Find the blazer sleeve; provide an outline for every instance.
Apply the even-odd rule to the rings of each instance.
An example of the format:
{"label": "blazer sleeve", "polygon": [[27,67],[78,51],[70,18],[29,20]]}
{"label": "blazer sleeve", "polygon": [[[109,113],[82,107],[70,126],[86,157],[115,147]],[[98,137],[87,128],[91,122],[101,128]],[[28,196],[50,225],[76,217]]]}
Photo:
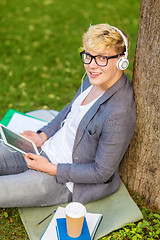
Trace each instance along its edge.
{"label": "blazer sleeve", "polygon": [[[69,164],[58,164],[57,169],[57,181],[61,183],[69,182],[80,183],[103,183],[107,181],[114,173],[118,168],[121,160],[128,146],[133,135],[135,124],[135,118],[134,121],[130,115],[123,112],[113,115],[104,122],[101,134],[99,140],[98,147],[95,156],[94,161],[90,163],[83,164],[79,163]],[[84,139],[82,138],[81,142]]]}

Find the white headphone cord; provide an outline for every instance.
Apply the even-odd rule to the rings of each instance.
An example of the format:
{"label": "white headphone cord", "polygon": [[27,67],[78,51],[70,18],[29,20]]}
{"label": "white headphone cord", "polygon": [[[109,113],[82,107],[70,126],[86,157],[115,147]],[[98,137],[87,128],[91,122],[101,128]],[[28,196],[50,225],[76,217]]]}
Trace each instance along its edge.
{"label": "white headphone cord", "polygon": [[83,91],[83,83],[85,76],[87,73],[85,72],[82,77],[81,82],[81,94]]}

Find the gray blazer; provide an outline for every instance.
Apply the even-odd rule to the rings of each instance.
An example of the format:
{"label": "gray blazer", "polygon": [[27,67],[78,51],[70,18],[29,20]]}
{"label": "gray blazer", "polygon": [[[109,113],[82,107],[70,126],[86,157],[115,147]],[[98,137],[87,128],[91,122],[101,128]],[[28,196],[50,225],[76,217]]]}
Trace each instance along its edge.
{"label": "gray blazer", "polygon": [[[57,169],[57,180],[59,183],[74,182],[73,195],[73,201],[78,201],[82,203],[86,203],[92,201],[108,196],[118,190],[120,183],[120,179],[118,171],[119,165],[133,135],[136,119],[136,110],[131,83],[124,73],[121,78],[96,101],[82,119],[77,130],[76,136],[74,144],[72,157],[73,159],[73,164],[58,164]],[[48,138],[52,136],[60,129],[62,121],[65,119],[71,108],[73,102],[80,93],[80,88],[72,101],[72,102],[65,107],[57,116],[57,117],[46,126],[41,129],[41,131],[45,132]],[[84,90],[90,85],[88,76],[83,83],[83,88]],[[110,179],[113,179],[108,183],[106,182]]]}

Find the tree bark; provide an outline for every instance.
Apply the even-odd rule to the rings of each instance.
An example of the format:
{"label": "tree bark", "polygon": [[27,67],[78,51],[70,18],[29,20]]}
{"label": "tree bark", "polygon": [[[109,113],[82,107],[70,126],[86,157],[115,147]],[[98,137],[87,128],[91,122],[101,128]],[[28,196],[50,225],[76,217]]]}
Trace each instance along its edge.
{"label": "tree bark", "polygon": [[160,5],[159,0],[141,0],[140,11],[139,29],[137,41],[136,52],[134,63],[133,77],[132,81],[133,85],[137,110],[137,119],[135,131],[133,138],[120,167],[120,171],[121,177],[124,182],[132,192],[138,192],[151,205],[160,208],[160,157],[159,134],[159,119],[160,115],[159,106],[160,98],[159,100],[160,90],[159,86],[160,64],[160,43],[159,45],[160,37]]}

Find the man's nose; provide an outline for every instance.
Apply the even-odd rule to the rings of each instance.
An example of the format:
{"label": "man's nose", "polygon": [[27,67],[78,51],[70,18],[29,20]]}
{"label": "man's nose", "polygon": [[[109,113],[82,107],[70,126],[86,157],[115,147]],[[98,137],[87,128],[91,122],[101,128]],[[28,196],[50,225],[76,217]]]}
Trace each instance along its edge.
{"label": "man's nose", "polygon": [[90,64],[89,63],[90,67],[94,68],[98,67],[97,62],[96,64],[95,58],[92,58],[92,60]]}

